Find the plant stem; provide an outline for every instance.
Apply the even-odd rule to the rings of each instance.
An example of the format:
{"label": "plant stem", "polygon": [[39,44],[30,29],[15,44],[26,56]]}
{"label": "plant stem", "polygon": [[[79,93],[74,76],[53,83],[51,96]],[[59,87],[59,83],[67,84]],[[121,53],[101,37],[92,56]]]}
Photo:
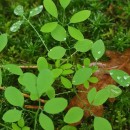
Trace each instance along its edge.
{"label": "plant stem", "polygon": [[38,32],[30,21],[23,15],[23,17],[29,24],[34,30],[40,39],[47,51],[49,52],[49,50],[46,45],[42,38]]}
{"label": "plant stem", "polygon": [[1,123],[0,122],[0,126],[4,126],[2,127],[7,128],[10,130],[11,130],[13,129],[9,127]]}
{"label": "plant stem", "polygon": [[71,54],[68,58],[61,63],[61,65],[67,61],[69,60],[67,59],[69,59],[78,52],[76,50],[75,52]]}

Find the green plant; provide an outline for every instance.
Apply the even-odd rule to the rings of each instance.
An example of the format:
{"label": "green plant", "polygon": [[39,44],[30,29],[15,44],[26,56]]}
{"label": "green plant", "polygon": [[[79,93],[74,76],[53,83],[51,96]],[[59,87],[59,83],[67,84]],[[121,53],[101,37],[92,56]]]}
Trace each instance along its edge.
{"label": "green plant", "polygon": [[[55,115],[63,113],[62,116],[62,125],[57,127],[62,130],[71,129],[77,130],[77,128],[69,124],[78,123],[84,116],[84,110],[76,106],[71,108],[66,112],[64,111],[68,105],[68,101],[62,94],[67,94],[72,93],[77,94],[77,86],[83,84],[86,89],[89,89],[89,84],[90,82],[94,83],[99,82],[97,78],[92,76],[96,70],[90,66],[90,58],[84,58],[82,63],[76,63],[76,53],[85,53],[89,51],[91,52],[96,62],[102,57],[105,51],[105,47],[103,41],[100,39],[94,42],[92,40],[86,39],[80,30],[75,27],[75,24],[85,21],[90,16],[91,12],[90,10],[83,10],[76,13],[72,15],[68,24],[64,19],[65,11],[71,0],[58,0],[63,8],[63,16],[62,20],[58,19],[58,13],[57,8],[55,4],[52,0],[43,0],[44,6],[47,12],[54,17],[54,21],[49,22],[44,24],[41,28],[41,32],[46,33],[50,33],[51,37],[59,44],[53,47],[54,48],[49,49],[39,33],[32,24],[29,19],[34,16],[38,14],[43,10],[43,6],[41,5],[34,9],[30,11],[29,18],[25,18],[23,7],[20,5],[15,8],[14,13],[19,16],[23,20],[14,23],[10,29],[12,32],[16,32],[25,21],[31,26],[41,41],[44,46],[46,50],[46,55],[38,58],[37,63],[38,71],[38,75],[30,72],[23,72],[19,66],[12,64],[7,64],[2,66],[2,69],[8,70],[9,72],[18,76],[18,82],[25,88],[21,91],[17,88],[13,86],[7,86],[5,89],[4,96],[7,101],[13,106],[11,109],[4,113],[2,119],[6,122],[12,123],[12,128],[10,127],[9,129],[17,130],[21,129],[24,130],[28,130],[32,128],[35,130],[39,128],[38,123],[44,130],[51,130],[55,129],[53,118]],[[97,117],[91,110],[91,106],[99,106],[105,103],[108,98],[114,98],[120,95],[122,91],[119,87],[110,84],[103,89],[98,91],[94,88],[90,89],[90,90],[86,96],[86,98],[89,101],[90,107],[85,106],[90,112],[93,117],[94,115],[94,129],[97,130],[103,129],[112,130],[112,126],[110,125],[109,121],[102,117]],[[130,76],[126,73],[120,70],[112,70],[108,72],[116,82],[122,86],[126,87],[130,85]],[[38,107],[36,111],[31,111],[25,108],[24,107],[26,103],[22,92],[28,92],[32,101],[38,100]],[[25,126],[24,119],[24,112],[31,112],[35,117],[34,122],[34,126],[32,127]],[[2,34],[0,37],[0,50],[1,52],[7,43],[7,34]],[[72,37],[75,44],[71,45],[67,43]],[[2,84],[2,75],[0,75],[0,84]],[[73,52],[70,51],[70,46],[73,46]],[[41,102],[40,98],[46,99]],[[3,125],[7,128],[9,126]],[[53,64],[48,62],[52,61]]]}

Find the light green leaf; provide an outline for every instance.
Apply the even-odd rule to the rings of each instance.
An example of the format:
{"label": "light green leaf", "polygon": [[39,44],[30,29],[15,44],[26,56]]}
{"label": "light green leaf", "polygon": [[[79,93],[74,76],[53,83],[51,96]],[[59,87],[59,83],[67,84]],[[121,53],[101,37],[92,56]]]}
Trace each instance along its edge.
{"label": "light green leaf", "polygon": [[61,130],[77,130],[77,128],[73,126],[69,125],[66,125],[62,127]]}
{"label": "light green leaf", "polygon": [[74,73],[74,71],[70,69],[66,70],[64,70],[61,75],[65,75],[63,76],[69,75],[73,73]]}
{"label": "light green leaf", "polygon": [[24,127],[25,123],[23,117],[18,121],[18,125],[21,127]]}
{"label": "light green leaf", "polygon": [[98,78],[97,77],[93,77],[93,76],[89,78],[89,82],[93,83],[97,83],[98,82]]}
{"label": "light green leaf", "polygon": [[68,26],[68,31],[71,37],[72,37],[77,40],[83,40],[84,38],[83,34],[80,32],[81,31],[71,26]]}
{"label": "light green leaf", "polygon": [[89,82],[86,80],[83,85],[84,85],[84,86],[87,90],[89,87]]}
{"label": "light green leaf", "polygon": [[83,111],[84,110],[78,107],[73,107],[69,109],[69,110],[64,117],[64,122],[70,124],[79,122],[82,118],[84,113]]}
{"label": "light green leaf", "polygon": [[65,63],[67,64],[63,64],[63,65],[59,67],[62,68],[63,70],[72,68],[73,65],[69,63]]}
{"label": "light green leaf", "polygon": [[[23,107],[24,103],[24,99],[23,95],[17,88],[13,87],[7,87],[5,90],[4,95],[8,102],[13,105],[16,106]],[[17,97],[17,98],[16,99],[16,97]]]}
{"label": "light green leaf", "polygon": [[74,85],[78,85],[83,84],[86,80],[90,79],[89,78],[92,74],[92,70],[89,68],[82,68],[78,70],[77,70],[72,80],[72,84]]}
{"label": "light green leaf", "polygon": [[22,69],[18,66],[13,64],[9,64],[2,66],[10,72],[17,75],[23,75]]}
{"label": "light green leaf", "polygon": [[96,89],[97,88],[93,88],[88,92],[87,97],[87,98],[90,104],[92,104],[93,101],[95,97],[97,92]]}
{"label": "light green leaf", "polygon": [[72,83],[70,82],[71,81],[66,78],[62,76],[61,77],[61,82],[64,86],[64,87],[68,89],[72,88]]}
{"label": "light green leaf", "polygon": [[48,69],[45,69],[41,71],[40,72],[37,79],[37,89],[39,93],[39,97],[40,96],[48,90],[51,86],[54,81],[53,73]]}
{"label": "light green leaf", "polygon": [[59,46],[55,46],[57,47],[53,47],[48,53],[48,56],[52,59],[60,59],[64,56],[66,51],[63,47]]}
{"label": "light green leaf", "polygon": [[101,105],[106,102],[106,101],[109,97],[110,96],[110,92],[106,89],[101,89],[103,90],[98,91],[93,101],[92,105],[97,106]]}
{"label": "light green leaf", "polygon": [[53,69],[52,71],[54,78],[58,78],[61,74],[63,70],[61,69],[56,68],[58,69]]}
{"label": "light green leaf", "polygon": [[55,66],[57,68],[61,67],[60,66],[60,62],[61,60],[59,58],[57,61],[56,59]]}
{"label": "light green leaf", "polygon": [[21,129],[24,130],[30,130],[30,127],[25,126]]}
{"label": "light green leaf", "polygon": [[2,84],[2,73],[0,68],[0,87]]}
{"label": "light green leaf", "polygon": [[94,120],[94,130],[112,130],[112,127],[111,124],[108,122],[109,121],[101,117],[95,117]]}
{"label": "light green leaf", "polygon": [[89,18],[89,17],[91,13],[91,11],[89,10],[83,10],[81,11],[80,11],[76,13],[71,17],[70,22],[71,23],[76,23],[84,21]]}
{"label": "light green leaf", "polygon": [[50,22],[48,23],[47,23],[42,26],[40,31],[46,33],[52,32],[57,26],[59,24],[56,22]]}
{"label": "light green leaf", "polygon": [[59,0],[59,1],[61,5],[64,9],[68,6],[71,0]]}
{"label": "light green leaf", "polygon": [[55,89],[52,87],[50,87],[46,92],[46,93],[49,98],[50,99],[55,98]]}
{"label": "light green leaf", "polygon": [[51,119],[46,115],[42,113],[40,113],[39,118],[39,122],[42,128],[46,130],[54,130],[54,125]]}
{"label": "light green leaf", "polygon": [[19,30],[23,22],[23,21],[20,20],[16,22],[10,27],[10,31],[12,32],[15,32]]}
{"label": "light green leaf", "polygon": [[124,87],[126,87],[130,86],[130,75],[129,75],[125,72],[121,70],[118,70],[114,69],[109,71],[112,78],[119,84]]}
{"label": "light green leaf", "polygon": [[43,57],[39,57],[37,61],[38,70],[40,71],[44,69],[48,69],[48,64],[47,60]]}
{"label": "light green leaf", "polygon": [[51,32],[51,35],[55,40],[60,41],[65,41],[66,39],[66,31],[63,26],[62,26],[58,24],[55,29]]}
{"label": "light green leaf", "polygon": [[43,3],[45,8],[47,12],[53,16],[53,17],[58,18],[58,14],[56,5],[55,4],[52,0],[44,0]]}
{"label": "light green leaf", "polygon": [[8,40],[7,38],[7,34],[1,34],[0,37],[0,52],[4,49],[7,44]]}
{"label": "light green leaf", "polygon": [[5,122],[11,122],[9,123],[15,122],[19,120],[20,120],[20,119],[22,115],[22,111],[21,111],[14,109],[10,109],[12,110],[7,110],[9,111],[5,112],[2,118]]}
{"label": "light green leaf", "polygon": [[[32,73],[26,72],[28,73],[25,73],[18,78],[19,83],[22,85],[26,87],[27,91],[31,92],[29,93],[37,94],[36,83],[37,77]],[[31,81],[31,82],[30,83],[30,81]]]}
{"label": "light green leaf", "polygon": [[85,52],[89,51],[92,47],[93,43],[91,40],[85,39],[81,41],[78,41],[74,46],[74,47],[76,50],[77,51],[81,52]]}
{"label": "light green leaf", "polygon": [[13,130],[21,130],[21,129],[16,123],[12,123],[12,126]]}
{"label": "light green leaf", "polygon": [[114,85],[109,85],[104,88],[107,89],[109,92],[110,90],[110,94],[109,98],[114,98],[118,96],[122,93],[122,90],[118,87]]}
{"label": "light green leaf", "polygon": [[14,14],[20,16],[22,16],[24,13],[23,6],[19,5],[14,9]]}
{"label": "light green leaf", "polygon": [[92,49],[92,54],[96,61],[102,57],[105,51],[105,47],[103,41],[102,40],[98,40],[93,44]]}
{"label": "light green leaf", "polygon": [[44,106],[44,111],[50,114],[57,114],[61,112],[66,108],[68,104],[66,99],[62,98],[53,98],[49,100],[49,102],[48,100]]}
{"label": "light green leaf", "polygon": [[85,58],[83,62],[83,64],[85,67],[89,67],[90,65],[90,59],[89,58]]}
{"label": "light green leaf", "polygon": [[43,8],[43,5],[41,5],[35,8],[30,11],[29,17],[32,17],[37,15],[42,12]]}

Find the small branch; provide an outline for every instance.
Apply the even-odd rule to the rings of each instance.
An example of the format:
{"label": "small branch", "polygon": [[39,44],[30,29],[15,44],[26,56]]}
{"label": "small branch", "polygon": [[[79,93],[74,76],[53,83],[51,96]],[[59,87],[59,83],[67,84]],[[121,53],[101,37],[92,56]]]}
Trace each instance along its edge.
{"label": "small branch", "polygon": [[[24,105],[24,108],[29,109],[39,109],[39,106],[28,105]],[[43,106],[40,106],[41,109],[43,109]]]}

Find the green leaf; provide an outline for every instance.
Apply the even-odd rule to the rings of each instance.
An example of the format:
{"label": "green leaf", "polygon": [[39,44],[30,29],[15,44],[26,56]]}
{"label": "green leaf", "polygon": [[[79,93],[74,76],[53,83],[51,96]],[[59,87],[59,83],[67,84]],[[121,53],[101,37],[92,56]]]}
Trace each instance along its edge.
{"label": "green leaf", "polygon": [[94,130],[112,130],[112,127],[111,124],[108,122],[109,121],[101,117],[95,117],[94,120]]}
{"label": "green leaf", "polygon": [[73,126],[67,125],[64,126],[60,129],[63,130],[77,130],[77,128]]}
{"label": "green leaf", "polygon": [[41,71],[40,72],[37,79],[37,88],[39,95],[40,96],[48,90],[51,86],[54,81],[53,73],[48,69],[45,69]]}
{"label": "green leaf", "polygon": [[72,68],[73,65],[69,63],[65,63],[67,64],[63,64],[63,65],[59,67],[62,68],[63,70]]}
{"label": "green leaf", "polygon": [[90,104],[92,104],[93,101],[95,97],[97,92],[96,89],[97,88],[93,88],[88,92],[87,97],[87,98]]}
{"label": "green leaf", "polygon": [[81,11],[80,11],[76,13],[71,17],[70,22],[71,23],[76,23],[84,21],[89,18],[89,17],[91,13],[91,11],[89,10],[83,10]]}
{"label": "green leaf", "polygon": [[2,73],[0,68],[0,87],[2,84]]}
{"label": "green leaf", "polygon": [[48,23],[47,23],[42,26],[40,31],[46,33],[52,32],[57,26],[59,24],[56,22],[50,22]]}
{"label": "green leaf", "polygon": [[60,59],[64,56],[66,51],[63,47],[59,46],[55,46],[57,47],[53,47],[48,53],[48,56],[52,59]]}
{"label": "green leaf", "polygon": [[93,83],[97,83],[98,82],[98,78],[96,77],[90,77],[89,80],[89,82]]}
{"label": "green leaf", "polygon": [[0,37],[0,52],[4,49],[7,44],[8,40],[7,38],[7,34],[1,34]]}
{"label": "green leaf", "polygon": [[109,98],[114,98],[118,96],[122,93],[122,90],[118,87],[114,85],[109,85],[104,88],[107,89],[109,92],[110,90],[110,94]]}
{"label": "green leaf", "polygon": [[89,87],[89,82],[86,80],[83,85],[84,85],[84,86],[87,90]]}
{"label": "green leaf", "polygon": [[51,119],[46,115],[42,113],[40,113],[39,118],[39,122],[42,128],[46,130],[54,130],[54,125]]}
{"label": "green leaf", "polygon": [[55,40],[60,41],[65,41],[66,39],[66,31],[63,26],[62,26],[58,24],[55,29],[51,32],[51,35]]}
{"label": "green leaf", "polygon": [[71,37],[72,37],[77,40],[83,40],[84,38],[83,34],[80,32],[81,31],[71,26],[68,26],[68,31]]}
{"label": "green leaf", "polygon": [[20,16],[22,16],[24,13],[23,6],[19,5],[14,9],[14,14]]}
{"label": "green leaf", "polygon": [[6,88],[4,93],[5,97],[9,103],[15,106],[23,107],[24,103],[24,99],[23,95],[17,88],[13,87],[8,87]]}
{"label": "green leaf", "polygon": [[92,70],[89,68],[82,68],[78,70],[77,70],[72,80],[73,85],[78,85],[83,84],[86,80],[90,79],[89,78],[92,74]]}
{"label": "green leaf", "polygon": [[91,40],[85,39],[81,41],[78,41],[74,46],[74,47],[76,50],[77,51],[81,52],[85,52],[89,51],[92,47],[93,43]]}
{"label": "green leaf", "polygon": [[53,98],[49,100],[49,102],[48,100],[44,106],[44,111],[50,114],[57,114],[61,112],[66,108],[68,104],[66,99],[62,98]]}
{"label": "green leaf", "polygon": [[52,0],[45,0],[43,1],[44,5],[44,6],[47,12],[53,16],[53,17],[58,18],[58,14],[56,5],[55,4]]}
{"label": "green leaf", "polygon": [[92,54],[96,61],[102,57],[105,51],[105,47],[103,41],[102,40],[98,40],[93,44],[92,49]]}
{"label": "green leaf", "polygon": [[12,32],[15,32],[19,30],[23,22],[23,21],[20,20],[16,22],[10,27],[10,31]]}
{"label": "green leaf", "polygon": [[25,126],[21,129],[24,130],[30,130],[30,127]]}
{"label": "green leaf", "polygon": [[29,17],[32,17],[37,15],[42,12],[43,8],[43,5],[41,5],[35,8],[30,11]]}
{"label": "green leaf", "polygon": [[13,64],[9,64],[2,66],[10,72],[17,75],[23,75],[22,69],[18,66]]}
{"label": "green leaf", "polygon": [[58,59],[57,61],[56,59],[55,66],[56,68],[60,67],[60,59]]}
{"label": "green leaf", "polygon": [[64,117],[64,122],[70,124],[79,122],[82,118],[84,113],[83,111],[84,110],[78,107],[73,107],[69,109],[69,110]]}
{"label": "green leaf", "polygon": [[44,69],[48,69],[48,64],[47,60],[43,57],[39,57],[37,61],[38,70],[40,71]]}
{"label": "green leaf", "polygon": [[72,0],[59,0],[59,1],[61,5],[64,9],[68,6],[71,1]]}
{"label": "green leaf", "polygon": [[93,101],[92,105],[97,106],[101,105],[106,102],[106,101],[109,97],[110,96],[110,92],[106,89],[101,89],[103,90],[98,91]]}
{"label": "green leaf", "polygon": [[46,93],[49,98],[50,99],[55,98],[55,89],[52,87],[50,87],[46,92]]}
{"label": "green leaf", "polygon": [[119,84],[124,87],[126,87],[130,86],[130,75],[129,75],[125,72],[121,70],[118,70],[114,69],[109,71],[112,78]]}
{"label": "green leaf", "polygon": [[18,125],[21,127],[24,127],[25,123],[23,117],[18,121]]}
{"label": "green leaf", "polygon": [[[26,72],[28,73],[25,73],[18,78],[19,83],[24,86],[26,87],[27,91],[28,91],[34,94],[37,94],[36,83],[37,77],[32,73]],[[30,81],[31,81],[31,82],[30,83]]]}
{"label": "green leaf", "polygon": [[18,125],[16,123],[12,123],[12,126],[13,130],[21,130],[20,126],[19,128]]}
{"label": "green leaf", "polygon": [[63,70],[61,69],[56,68],[58,69],[53,69],[52,71],[54,78],[58,78],[61,74]]}
{"label": "green leaf", "polygon": [[69,75],[73,73],[74,73],[74,71],[70,69],[66,70],[64,70],[61,75],[65,75],[63,76]]}
{"label": "green leaf", "polygon": [[89,58],[85,58],[83,62],[83,64],[85,67],[89,67],[90,65],[90,59]]}
{"label": "green leaf", "polygon": [[5,112],[2,118],[5,122],[11,122],[9,123],[15,122],[19,120],[20,120],[20,119],[22,115],[22,111],[21,111],[14,109],[10,109],[12,110],[7,110],[9,111]]}
{"label": "green leaf", "polygon": [[64,87],[68,89],[72,88],[72,83],[70,82],[71,81],[66,78],[62,76],[61,77],[61,82],[64,86]]}

